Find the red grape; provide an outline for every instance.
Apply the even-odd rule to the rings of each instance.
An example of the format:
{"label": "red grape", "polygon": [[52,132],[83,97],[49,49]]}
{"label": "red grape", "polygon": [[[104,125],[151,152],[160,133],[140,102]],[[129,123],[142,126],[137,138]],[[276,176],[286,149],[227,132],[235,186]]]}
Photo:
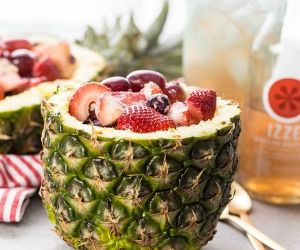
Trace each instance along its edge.
{"label": "red grape", "polygon": [[163,89],[164,94],[166,94],[168,96],[171,103],[175,103],[177,101],[184,101],[186,97],[186,96],[185,92],[178,82],[173,81],[168,83],[167,84],[164,90]]}
{"label": "red grape", "polygon": [[25,49],[19,49],[15,50],[10,54],[9,59],[12,63],[18,67],[18,72],[21,77],[31,76],[32,70],[34,63],[34,58],[35,56],[33,52],[29,50]]}
{"label": "red grape", "polygon": [[103,80],[101,83],[102,84],[111,89],[111,91],[115,92],[122,91],[128,91],[129,89],[129,82],[126,78],[118,76],[114,76],[116,77],[111,77]]}
{"label": "red grape", "polygon": [[127,78],[129,81],[131,89],[134,92],[138,92],[143,88],[145,84],[149,82],[153,82],[157,84],[161,89],[164,89],[166,81],[165,77],[160,73],[155,71],[147,70],[138,70],[130,73],[127,77]]}

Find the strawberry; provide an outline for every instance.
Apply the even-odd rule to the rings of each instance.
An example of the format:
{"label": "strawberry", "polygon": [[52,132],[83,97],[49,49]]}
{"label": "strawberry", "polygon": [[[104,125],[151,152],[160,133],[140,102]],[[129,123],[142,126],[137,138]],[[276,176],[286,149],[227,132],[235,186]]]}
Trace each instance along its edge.
{"label": "strawberry", "polygon": [[9,39],[11,40],[7,40],[3,41],[2,46],[4,49],[10,52],[11,52],[18,49],[26,49],[31,50],[33,49],[33,45],[27,40],[23,39]]}
{"label": "strawberry", "polygon": [[30,84],[29,82],[30,87],[32,87],[36,86],[41,83],[44,82],[48,81],[46,80],[48,79],[44,76],[39,76],[41,77],[32,77],[28,80],[30,80]]}
{"label": "strawberry", "polygon": [[26,78],[22,78],[15,72],[6,72],[8,73],[0,74],[0,85],[2,89],[6,92],[8,92],[12,91],[17,88],[22,87],[25,85],[27,85],[29,82],[30,81]]}
{"label": "strawberry", "polygon": [[44,57],[46,56],[50,58],[56,66],[60,72],[61,74],[61,78],[68,79],[72,77],[76,66],[74,58],[71,54],[70,47],[68,43],[66,42],[58,42],[60,43],[43,44],[39,45],[34,48],[35,51],[39,57]]}
{"label": "strawberry", "polygon": [[91,105],[95,104],[100,95],[101,96],[104,92],[108,92],[111,90],[103,85],[102,85],[95,82],[91,82],[82,86],[75,92],[70,101],[69,108],[69,113],[76,118],[81,121],[85,121],[89,116],[91,109]]}
{"label": "strawberry", "polygon": [[196,123],[196,122],[191,115],[188,110],[188,108],[186,104],[182,102],[176,102],[172,104],[168,113],[167,116],[174,121],[177,125],[184,126],[188,126]]}
{"label": "strawberry", "polygon": [[146,133],[153,132],[161,130],[167,130],[170,128],[175,128],[176,126],[173,120],[170,119],[170,118],[159,113],[150,107],[138,105],[134,105],[125,109],[124,113],[123,113],[118,120],[117,129],[124,130],[130,129],[131,131],[141,133]]}
{"label": "strawberry", "polygon": [[95,112],[98,120],[102,126],[108,126],[114,124],[122,114],[125,108],[131,105],[138,104],[144,105],[146,99],[144,95],[140,93],[126,92],[109,92],[102,94],[99,98],[96,103]]}
{"label": "strawberry", "polygon": [[61,72],[60,71],[54,63],[49,57],[46,56],[41,58],[34,64],[33,69],[33,76],[37,77],[44,76],[48,79],[47,80],[51,81],[62,78]]}
{"label": "strawberry", "polygon": [[143,88],[140,92],[141,93],[143,93],[147,99],[152,95],[154,94],[163,93],[163,92],[159,86],[155,83],[153,82],[148,82],[150,83],[146,83]]}
{"label": "strawberry", "polygon": [[12,90],[12,93],[13,95],[18,94],[32,87],[36,86],[41,83],[46,81],[47,79],[43,76],[39,77],[25,78],[22,78],[23,82],[23,84]]}
{"label": "strawberry", "polygon": [[190,93],[190,94],[187,99],[187,104],[189,112],[196,121],[197,123],[201,121],[201,120],[205,121],[210,119],[213,118],[216,108],[216,92],[212,90],[203,89],[201,90],[196,90]]}

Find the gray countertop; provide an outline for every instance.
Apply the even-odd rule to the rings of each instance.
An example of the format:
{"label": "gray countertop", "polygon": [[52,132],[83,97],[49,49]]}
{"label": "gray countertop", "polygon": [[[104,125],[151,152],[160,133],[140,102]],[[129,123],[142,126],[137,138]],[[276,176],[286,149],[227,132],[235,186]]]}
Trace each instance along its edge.
{"label": "gray countertop", "polygon": [[[0,223],[0,249],[11,250],[66,250],[71,249],[51,231],[52,226],[48,220],[38,196],[33,198],[26,211],[22,222],[17,224],[10,224]],[[300,206],[274,206],[254,201],[254,205],[251,217],[256,226],[288,250],[300,250]],[[213,241],[203,248],[205,250],[253,250],[244,234],[231,226],[223,223],[218,223],[218,231]]]}

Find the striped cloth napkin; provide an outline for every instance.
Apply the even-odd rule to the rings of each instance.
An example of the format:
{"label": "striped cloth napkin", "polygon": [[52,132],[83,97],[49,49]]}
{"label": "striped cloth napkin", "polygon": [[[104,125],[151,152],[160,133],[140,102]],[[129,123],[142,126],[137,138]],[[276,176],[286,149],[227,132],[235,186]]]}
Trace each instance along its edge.
{"label": "striped cloth napkin", "polygon": [[19,155],[0,155],[0,222],[19,222],[22,218],[26,208],[29,202],[29,198],[35,194],[39,187],[43,176],[41,160],[39,155],[29,155],[25,156]]}

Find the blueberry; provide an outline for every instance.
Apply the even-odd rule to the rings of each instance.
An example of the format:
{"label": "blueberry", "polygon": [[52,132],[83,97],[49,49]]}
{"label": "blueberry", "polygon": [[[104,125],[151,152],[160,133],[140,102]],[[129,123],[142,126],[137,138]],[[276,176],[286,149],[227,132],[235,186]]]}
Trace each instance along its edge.
{"label": "blueberry", "polygon": [[150,107],[154,109],[160,113],[165,115],[166,114],[167,114],[170,109],[170,102],[168,96],[163,94],[155,94],[150,96],[146,103],[146,106]]}

